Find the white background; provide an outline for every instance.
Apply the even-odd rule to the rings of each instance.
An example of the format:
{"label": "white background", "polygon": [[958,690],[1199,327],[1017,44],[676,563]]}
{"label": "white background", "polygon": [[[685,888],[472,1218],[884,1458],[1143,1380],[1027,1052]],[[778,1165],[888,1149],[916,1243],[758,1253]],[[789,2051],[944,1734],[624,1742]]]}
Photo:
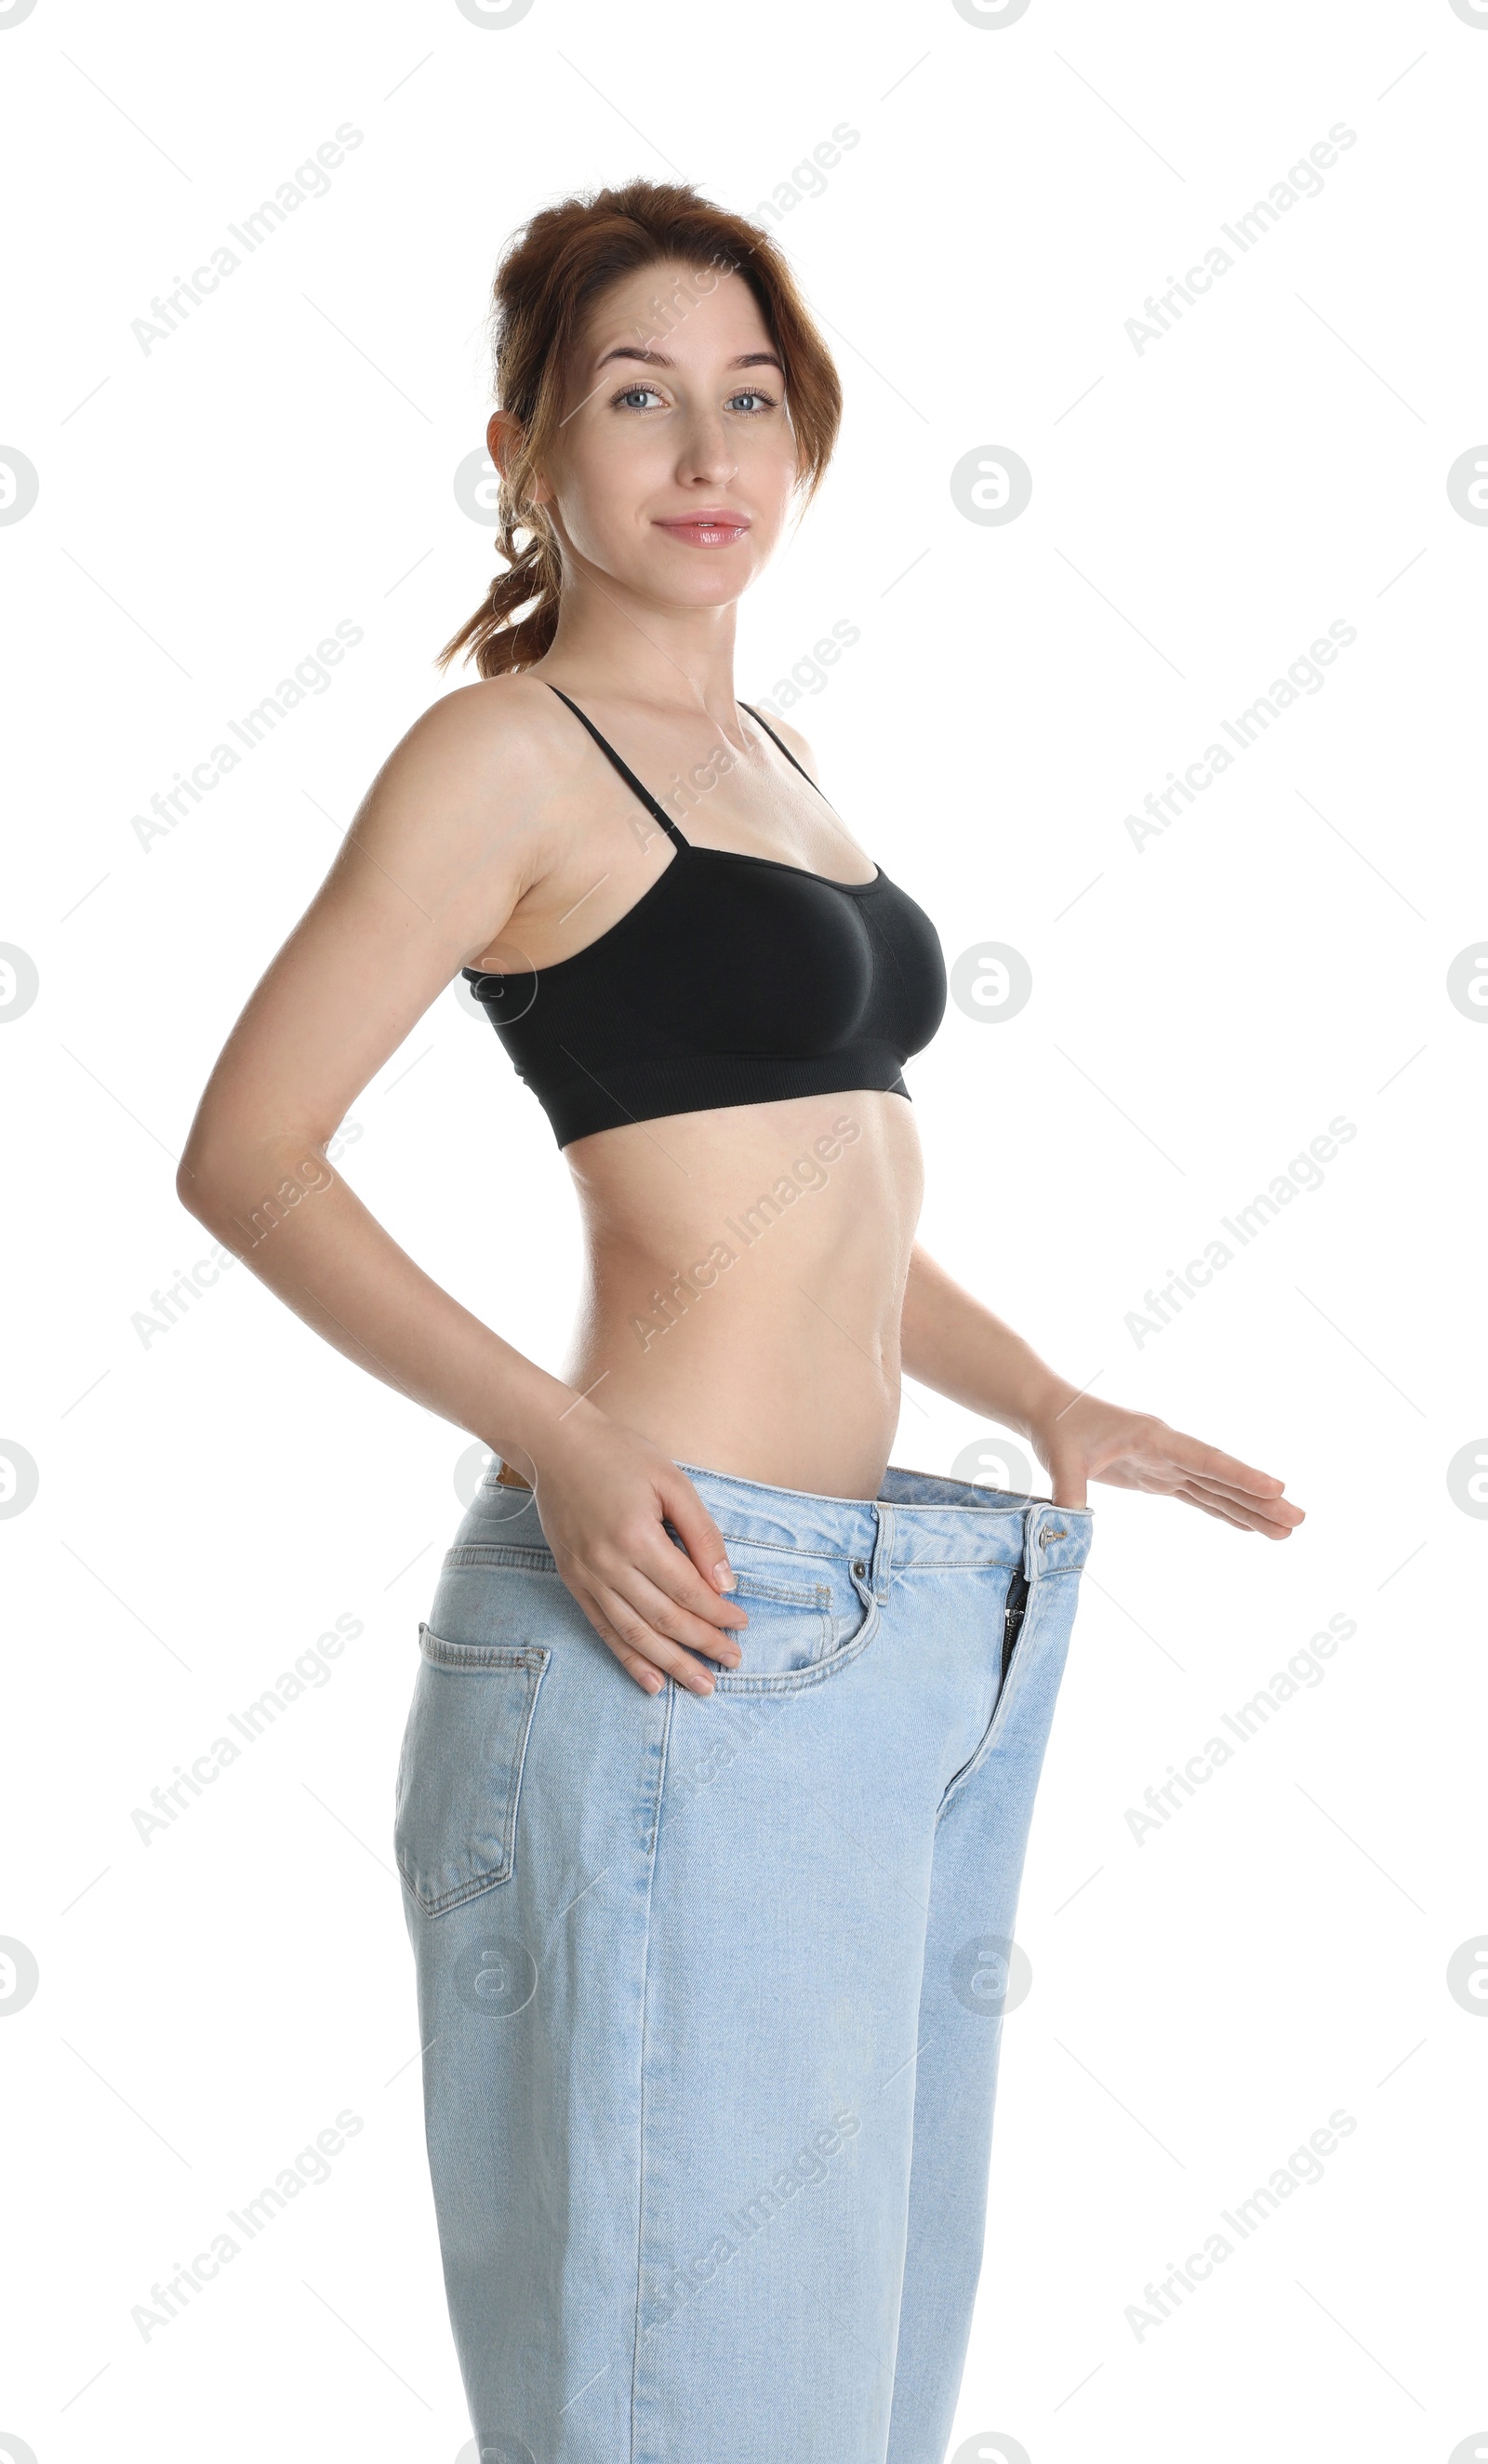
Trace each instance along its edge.
{"label": "white background", "polygon": [[[203,8],[14,0],[0,15],[9,359],[0,436],[40,473],[35,509],[0,534],[12,866],[0,936],[34,960],[40,993],[5,1029],[12,1336],[0,1435],[40,1467],[36,1500],[0,1529],[10,1595],[0,1930],[35,1955],[40,1990],[0,2028],[8,2108],[3,2457],[453,2458],[467,2437],[422,2151],[412,1975],[389,1841],[395,1756],[466,1437],[360,1375],[237,1268],[148,1343],[133,1321],[209,1244],[174,1200],[173,1163],[211,1059],[389,748],[447,682],[429,663],[489,580],[492,541],[452,493],[490,408],[481,323],[496,253],[529,211],[575,187],[675,171],[747,212],[842,121],[860,140],[779,228],[845,378],[845,431],[821,500],[743,613],[739,692],[761,697],[842,618],[862,639],[792,711],[857,839],[932,913],[952,960],[989,940],[1024,954],[1035,992],[1015,1020],[952,1007],[910,1078],[930,1172],[926,1244],[1068,1374],[1282,1473],[1308,1521],[1280,1549],[1167,1503],[1095,1489],[1096,1539],[1036,1819],[1019,1924],[1035,1987],[1006,2026],[986,2268],[955,2439],[988,2459],[1424,2459],[1483,2454],[1482,2019],[1448,1991],[1451,1955],[1488,1930],[1481,1837],[1485,1523],[1448,1494],[1447,1464],[1483,1436],[1481,1082],[1488,1034],[1447,996],[1448,966],[1486,929],[1480,742],[1488,531],[1453,509],[1446,473],[1488,434],[1481,280],[1488,23],[1441,0],[1034,1],[1016,24],[952,7],[536,3],[521,23],[472,24],[451,0]],[[544,1117],[451,990],[354,1106],[343,1170],[412,1254],[513,1341],[556,1366],[575,1290],[576,1212]],[[130,2311],[344,2108],[363,2124],[331,2167],[169,2325],[142,2338]],[[332,1675],[145,1846],[131,1815],[342,1615],[363,1625]],[[344,619],[365,637],[255,755],[148,850],[130,823]],[[147,354],[130,325],[344,121],[363,132],[330,185]],[[1123,823],[1340,619],[1358,638],[1208,793],[1139,853]],[[1233,1761],[1138,1846],[1125,1815],[1337,1614],[1358,1631]],[[1125,325],[1341,121],[1357,143],[1159,341],[1136,351]],[[1356,2129],[1172,2317],[1138,2337],[1124,2314],[1339,2109]],[[1155,1336],[1126,1318],[1340,1114],[1357,1129],[1327,1170]],[[1033,501],[1006,527],[963,518],[949,481],[963,454],[1000,444],[1028,463]],[[945,1471],[987,1428],[910,1389],[895,1458]]]}

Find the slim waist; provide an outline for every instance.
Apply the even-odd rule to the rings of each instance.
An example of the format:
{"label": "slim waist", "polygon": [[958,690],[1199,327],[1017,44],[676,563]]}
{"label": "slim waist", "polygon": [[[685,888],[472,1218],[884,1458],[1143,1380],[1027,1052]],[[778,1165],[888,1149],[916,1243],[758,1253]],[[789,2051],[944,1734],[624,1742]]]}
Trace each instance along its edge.
{"label": "slim waist", "polygon": [[[1029,1573],[1083,1568],[1090,1550],[1094,1510],[1056,1506],[1047,1497],[1006,1491],[889,1463],[875,1500],[844,1499],[756,1482],[679,1460],[728,1543],[733,1540],[861,1561],[886,1576],[889,1569],[1021,1564]],[[497,1485],[530,1490],[531,1485],[504,1463],[492,1477]]]}

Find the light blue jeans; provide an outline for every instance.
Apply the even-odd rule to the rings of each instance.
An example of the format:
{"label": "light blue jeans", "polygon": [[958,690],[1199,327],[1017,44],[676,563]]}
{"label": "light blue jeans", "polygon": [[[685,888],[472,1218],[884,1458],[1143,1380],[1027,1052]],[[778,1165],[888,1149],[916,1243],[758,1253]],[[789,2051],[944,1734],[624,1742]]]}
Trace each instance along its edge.
{"label": "light blue jeans", "polygon": [[742,1663],[703,1699],[669,1682],[650,1697],[623,1671],[557,1574],[532,1493],[485,1481],[443,1564],[423,1645],[397,1786],[396,1849],[417,1969],[428,2154],[452,2326],[482,2464],[942,2464],[962,2372],[983,2244],[994,2094],[1004,2001],[1020,1984],[1011,1937],[1032,1809],[1091,1534],[1091,1513],[890,1465],[876,1503],[785,1490],[683,1463],[725,1537],[746,1611]]}

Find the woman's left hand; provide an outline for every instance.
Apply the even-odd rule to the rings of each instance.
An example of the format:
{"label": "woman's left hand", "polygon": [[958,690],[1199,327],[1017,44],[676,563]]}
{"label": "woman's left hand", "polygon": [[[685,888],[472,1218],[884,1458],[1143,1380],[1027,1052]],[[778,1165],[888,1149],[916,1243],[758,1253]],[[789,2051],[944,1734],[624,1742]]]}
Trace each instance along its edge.
{"label": "woman's left hand", "polygon": [[1087,1481],[1096,1480],[1127,1488],[1174,1496],[1240,1529],[1260,1531],[1272,1539],[1284,1539],[1303,1518],[1303,1510],[1283,1497],[1284,1482],[1173,1428],[1157,1417],[1104,1403],[1085,1395],[1054,1408],[1028,1432],[1049,1473],[1054,1503],[1074,1507],[1085,1507]]}

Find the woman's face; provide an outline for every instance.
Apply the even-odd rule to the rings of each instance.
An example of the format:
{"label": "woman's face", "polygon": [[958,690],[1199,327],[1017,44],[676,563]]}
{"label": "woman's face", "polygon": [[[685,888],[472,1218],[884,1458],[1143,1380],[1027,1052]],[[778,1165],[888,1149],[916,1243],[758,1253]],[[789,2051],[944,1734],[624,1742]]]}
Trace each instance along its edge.
{"label": "woman's face", "polygon": [[769,560],[787,521],[798,473],[797,445],[785,407],[783,370],[752,291],[737,275],[667,263],[621,278],[593,304],[570,371],[564,421],[537,493],[576,557],[648,600],[672,606],[708,608],[733,602]]}

